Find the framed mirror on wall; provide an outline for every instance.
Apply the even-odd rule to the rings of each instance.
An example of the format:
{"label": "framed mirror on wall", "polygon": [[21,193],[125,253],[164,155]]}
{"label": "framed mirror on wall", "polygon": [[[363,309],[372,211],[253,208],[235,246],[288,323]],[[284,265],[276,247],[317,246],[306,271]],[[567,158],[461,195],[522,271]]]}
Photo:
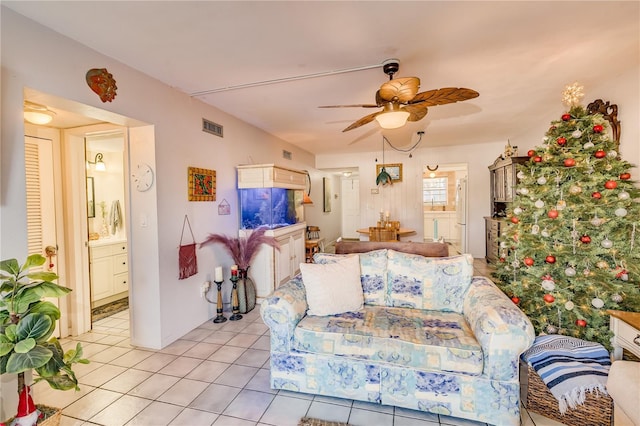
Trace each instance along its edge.
{"label": "framed mirror on wall", "polygon": [[87,214],[88,218],[95,218],[95,203],[94,198],[95,200],[94,187],[94,177],[87,177],[87,182],[86,186],[87,190]]}

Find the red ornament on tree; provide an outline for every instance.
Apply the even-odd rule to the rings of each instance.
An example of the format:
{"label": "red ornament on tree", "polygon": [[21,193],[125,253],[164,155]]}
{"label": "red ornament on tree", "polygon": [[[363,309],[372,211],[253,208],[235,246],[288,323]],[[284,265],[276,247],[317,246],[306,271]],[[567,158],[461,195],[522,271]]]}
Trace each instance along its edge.
{"label": "red ornament on tree", "polygon": [[562,137],[558,137],[557,140],[556,140],[559,145],[564,146],[566,144],[567,140],[566,138]]}
{"label": "red ornament on tree", "polygon": [[564,160],[564,163],[565,167],[572,167],[576,165],[576,163],[575,159],[571,158],[568,158]]}
{"label": "red ornament on tree", "polygon": [[533,157],[535,154],[536,153],[535,150],[529,150],[527,153],[528,157]]}
{"label": "red ornament on tree", "polygon": [[534,156],[533,159],[534,162],[542,162],[542,157],[540,156]]}
{"label": "red ornament on tree", "polygon": [[554,264],[556,262],[556,258],[552,255],[548,255],[547,257],[546,255],[545,261],[550,264]]}
{"label": "red ornament on tree", "polygon": [[591,243],[591,239],[590,236],[585,234],[580,237],[580,241],[585,244],[587,244]]}
{"label": "red ornament on tree", "polygon": [[606,152],[603,150],[597,150],[594,154],[595,157],[598,158],[602,158],[606,157]]}
{"label": "red ornament on tree", "polygon": [[544,301],[548,303],[553,303],[555,301],[555,297],[553,295],[549,294],[545,294],[543,298]]}
{"label": "red ornament on tree", "polygon": [[598,124],[599,125],[594,125],[593,129],[594,133],[601,133],[603,130],[603,126]]}
{"label": "red ornament on tree", "polygon": [[523,261],[526,266],[532,266],[534,263],[534,259],[530,257],[525,257]]}
{"label": "red ornament on tree", "polygon": [[515,224],[519,223],[519,219],[515,216],[512,216],[511,218],[511,222]]}
{"label": "red ornament on tree", "polygon": [[620,175],[620,179],[623,180],[629,180],[631,177],[630,173],[623,173]]}
{"label": "red ornament on tree", "polygon": [[580,319],[576,320],[576,325],[580,327],[586,327],[587,325],[587,321],[583,319]]}
{"label": "red ornament on tree", "polygon": [[561,116],[561,117],[563,121],[569,121],[571,119],[571,115],[567,113],[566,113]]}
{"label": "red ornament on tree", "polygon": [[604,183],[606,184],[604,185],[606,189],[613,189],[617,188],[617,182],[612,180],[610,180]]}
{"label": "red ornament on tree", "polygon": [[597,192],[593,192],[592,195],[593,198],[600,199],[602,197],[601,193],[596,191]]}
{"label": "red ornament on tree", "polygon": [[557,210],[554,209],[550,209],[548,213],[548,217],[552,219],[556,219],[557,218],[559,214]]}
{"label": "red ornament on tree", "polygon": [[512,302],[517,305],[518,303],[519,305],[520,299],[520,298],[516,296],[512,296],[514,297],[511,297]]}

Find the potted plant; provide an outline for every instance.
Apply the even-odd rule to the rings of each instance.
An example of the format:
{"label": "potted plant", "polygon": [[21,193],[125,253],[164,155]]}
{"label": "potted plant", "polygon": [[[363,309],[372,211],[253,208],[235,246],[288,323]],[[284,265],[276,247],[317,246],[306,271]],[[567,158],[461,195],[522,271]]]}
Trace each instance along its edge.
{"label": "potted plant", "polygon": [[265,235],[268,227],[262,226],[252,231],[248,237],[231,237],[221,234],[210,234],[200,245],[200,247],[213,243],[220,243],[232,258],[239,270],[238,294],[240,301],[240,313],[247,313],[255,307],[255,300],[256,296],[255,285],[252,280],[248,277],[248,270],[251,262],[257,254],[261,245],[265,244],[280,250],[279,244],[274,237]]}
{"label": "potted plant", "polygon": [[72,364],[90,362],[82,357],[82,348],[80,343],[65,353],[57,339],[52,337],[60,312],[57,306],[44,298],[58,298],[67,295],[71,290],[54,283],[58,277],[54,272],[40,271],[30,272],[30,269],[42,266],[46,260],[40,253],[28,256],[24,264],[20,265],[16,259],[1,260],[0,268],[0,374],[17,374],[19,401],[18,412],[11,425],[32,425],[36,423],[35,418],[40,417],[42,422],[47,422],[42,416],[47,414],[58,417],[58,423],[61,411],[42,406],[34,407],[29,391],[29,387],[25,382],[25,372],[33,370],[37,373],[34,383],[44,380],[54,389],[62,390],[79,389],[77,379],[72,369]]}

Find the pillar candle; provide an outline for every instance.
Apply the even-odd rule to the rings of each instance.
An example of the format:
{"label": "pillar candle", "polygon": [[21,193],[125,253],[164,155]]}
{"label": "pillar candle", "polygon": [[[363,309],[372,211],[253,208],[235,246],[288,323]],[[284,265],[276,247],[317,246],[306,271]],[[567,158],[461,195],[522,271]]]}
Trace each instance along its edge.
{"label": "pillar candle", "polygon": [[238,272],[238,266],[236,265],[232,265],[231,268],[231,272],[232,276],[237,276]]}
{"label": "pillar candle", "polygon": [[222,267],[219,266],[215,268],[214,281],[218,282],[222,282],[223,280],[223,272]]}

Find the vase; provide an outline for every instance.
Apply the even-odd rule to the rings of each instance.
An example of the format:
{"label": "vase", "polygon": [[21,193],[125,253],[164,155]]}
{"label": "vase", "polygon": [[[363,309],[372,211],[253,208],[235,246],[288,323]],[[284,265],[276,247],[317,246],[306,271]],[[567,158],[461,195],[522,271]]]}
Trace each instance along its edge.
{"label": "vase", "polygon": [[244,314],[249,312],[255,308],[256,302],[256,291],[255,284],[252,279],[248,275],[248,269],[239,269],[239,278],[237,287],[238,293],[240,313]]}

